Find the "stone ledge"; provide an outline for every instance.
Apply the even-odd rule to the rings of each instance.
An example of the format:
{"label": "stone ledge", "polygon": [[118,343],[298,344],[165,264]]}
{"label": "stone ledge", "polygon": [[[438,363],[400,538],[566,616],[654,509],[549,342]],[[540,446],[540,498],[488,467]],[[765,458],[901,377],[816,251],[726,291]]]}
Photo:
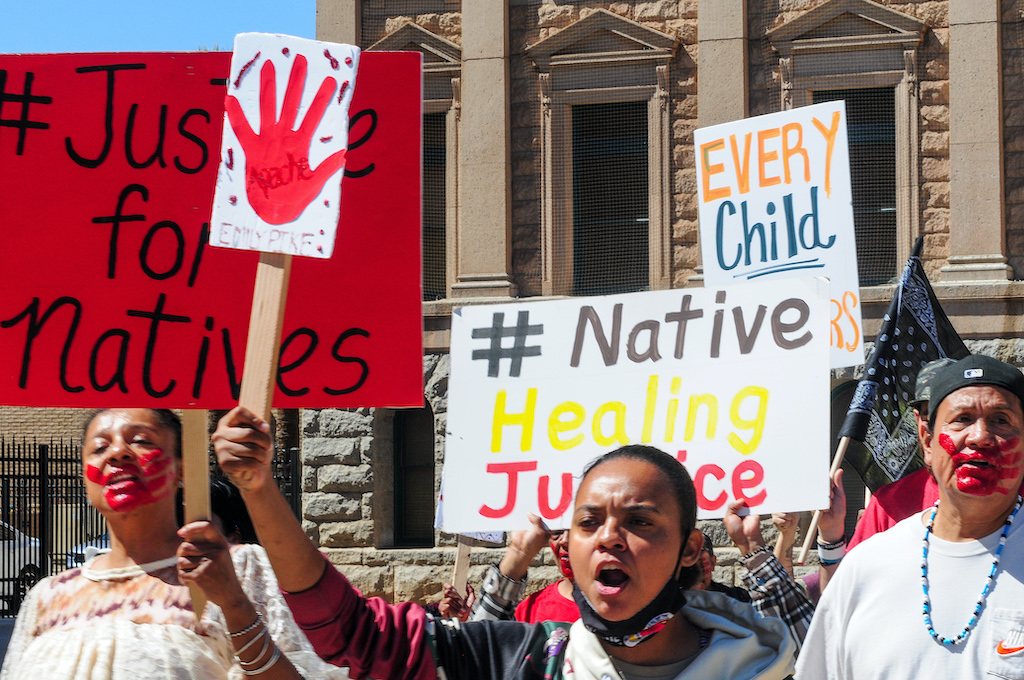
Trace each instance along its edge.
{"label": "stone ledge", "polygon": [[[941,305],[962,338],[976,339],[1024,337],[1024,281],[933,282],[932,286]],[[868,338],[877,335],[881,322],[896,288],[895,284],[861,288],[864,322],[864,333]]]}

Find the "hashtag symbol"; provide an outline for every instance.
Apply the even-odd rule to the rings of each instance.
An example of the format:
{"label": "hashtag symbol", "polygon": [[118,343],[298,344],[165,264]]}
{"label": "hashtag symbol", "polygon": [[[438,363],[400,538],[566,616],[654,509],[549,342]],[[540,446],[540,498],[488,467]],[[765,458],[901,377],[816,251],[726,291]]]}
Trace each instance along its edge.
{"label": "hashtag symbol", "polygon": [[[494,312],[491,327],[472,329],[472,338],[489,338],[491,342],[489,349],[478,349],[473,351],[472,360],[483,359],[488,360],[488,377],[499,377],[499,363],[501,359],[510,359],[509,377],[520,377],[523,356],[541,356],[541,349],[539,345],[526,347],[526,340],[529,335],[539,335],[543,333],[543,324],[528,325],[528,311],[519,311],[516,326],[504,327],[504,312]],[[513,347],[502,347],[502,338],[514,337]]]}
{"label": "hashtag symbol", "polygon": [[[8,72],[0,69],[0,127],[9,127],[18,129],[17,155],[23,155],[27,129],[50,129],[50,124],[29,119],[29,109],[32,104],[48,104],[52,103],[52,97],[47,96],[33,95],[31,91],[35,73],[26,72],[22,94],[8,93],[6,89]],[[3,118],[3,108],[5,103],[21,104],[20,116],[15,118]]]}

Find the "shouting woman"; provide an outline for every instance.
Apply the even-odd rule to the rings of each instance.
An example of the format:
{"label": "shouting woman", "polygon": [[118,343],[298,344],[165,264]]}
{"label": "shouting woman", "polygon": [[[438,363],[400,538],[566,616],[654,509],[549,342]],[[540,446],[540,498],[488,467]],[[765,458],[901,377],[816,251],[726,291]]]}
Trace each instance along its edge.
{"label": "shouting woman", "polygon": [[445,679],[612,678],[704,678],[776,680],[787,677],[793,668],[793,645],[782,621],[758,618],[751,607],[719,593],[686,591],[704,539],[696,528],[695,490],[685,469],[670,455],[647,446],[627,446],[600,457],[586,469],[577,493],[568,541],[569,562],[576,582],[573,594],[581,619],[573,624],[484,621],[459,624],[429,617],[415,604],[391,606],[376,598],[365,599],[315,550],[287,508],[270,475],[271,443],[268,424],[239,407],[222,418],[213,438],[221,467],[240,489],[294,614],[320,655],[333,663],[349,667],[352,677]]}

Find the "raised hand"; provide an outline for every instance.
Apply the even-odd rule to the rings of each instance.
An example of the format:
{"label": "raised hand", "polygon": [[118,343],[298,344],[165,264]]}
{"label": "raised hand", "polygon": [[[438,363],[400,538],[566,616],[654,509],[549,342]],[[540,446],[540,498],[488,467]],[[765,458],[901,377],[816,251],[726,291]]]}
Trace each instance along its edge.
{"label": "raised hand", "polygon": [[476,597],[474,589],[470,584],[466,584],[467,595],[464,599],[456,588],[450,584],[446,583],[443,586],[442,598],[438,606],[439,613],[445,618],[456,618],[463,622],[467,621],[471,614]]}
{"label": "raised hand", "polygon": [[779,537],[776,545],[778,549],[776,553],[785,551],[788,554],[796,540],[796,536],[799,526],[799,513],[773,513],[771,517],[772,522],[779,532]]}
{"label": "raised hand", "polygon": [[270,425],[245,408],[238,405],[219,420],[217,428],[211,437],[220,467],[226,476],[242,491],[255,491],[269,485],[273,487],[275,483],[272,476],[271,465],[273,454],[273,441],[269,433]]}
{"label": "raised hand", "polygon": [[760,515],[752,513],[742,517],[738,514],[741,509],[745,507],[745,501],[731,501],[727,506],[723,524],[731,539],[744,556],[765,545],[760,526]]}
{"label": "raised hand", "polygon": [[225,609],[232,607],[245,608],[249,603],[237,578],[227,541],[214,525],[206,520],[187,524],[177,532],[182,539],[177,552],[179,580],[183,583],[193,582],[199,586],[209,600]]}
{"label": "raised hand", "polygon": [[328,157],[314,169],[309,166],[309,151],[314,134],[336,90],[336,80],[332,77],[325,78],[297,131],[292,129],[297,117],[307,74],[307,61],[303,55],[295,55],[279,119],[276,110],[276,71],[272,61],[266,60],[261,71],[260,94],[260,120],[259,133],[254,132],[238,100],[230,95],[225,102],[228,119],[245,155],[246,193],[250,204],[261,219],[270,224],[279,225],[294,221],[316,197],[330,177],[344,167],[346,151],[341,150]]}
{"label": "raised hand", "polygon": [[830,496],[830,506],[828,510],[822,513],[818,527],[818,533],[820,540],[827,543],[837,541],[845,534],[846,498],[842,480],[844,471],[840,468],[834,475],[831,481]]}
{"label": "raised hand", "polygon": [[773,523],[779,532],[779,536],[776,542],[773,552],[792,578],[794,574],[792,566],[792,547],[796,540],[796,536],[799,526],[799,513],[773,513],[771,517]]}
{"label": "raised hand", "polygon": [[525,577],[530,563],[533,559],[548,543],[548,531],[541,518],[537,515],[529,514],[528,518],[531,524],[529,529],[511,533],[508,549],[499,564],[499,570],[507,577],[513,580],[519,580]]}

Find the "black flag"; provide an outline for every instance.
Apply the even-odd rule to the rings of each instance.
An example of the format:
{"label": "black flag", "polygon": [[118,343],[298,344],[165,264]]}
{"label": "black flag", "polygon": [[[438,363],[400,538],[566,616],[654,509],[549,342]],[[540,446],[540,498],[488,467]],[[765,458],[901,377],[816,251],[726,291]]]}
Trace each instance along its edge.
{"label": "black flag", "polygon": [[846,457],[872,492],[925,465],[918,444],[914,412],[909,403],[913,398],[918,371],[925,363],[944,357],[958,359],[968,355],[969,351],[946,316],[935,296],[919,259],[923,237],[919,237],[903,270],[897,288],[865,366],[865,375],[858,385],[839,435],[851,438]]}

